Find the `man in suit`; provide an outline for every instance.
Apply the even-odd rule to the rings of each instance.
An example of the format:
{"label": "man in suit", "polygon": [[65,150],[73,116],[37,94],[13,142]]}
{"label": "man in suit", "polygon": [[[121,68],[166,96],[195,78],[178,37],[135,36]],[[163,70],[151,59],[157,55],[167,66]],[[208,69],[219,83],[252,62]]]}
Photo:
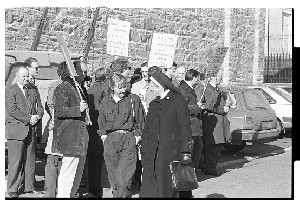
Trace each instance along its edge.
{"label": "man in suit", "polygon": [[183,66],[179,67],[176,69],[176,75],[172,82],[175,86],[175,87],[179,87],[179,86],[181,82],[181,81],[185,80],[185,77],[186,71],[185,67],[181,67]]}
{"label": "man in suit", "polygon": [[16,73],[16,83],[7,89],[6,90],[5,104],[7,113],[6,124],[6,128],[7,132],[6,136],[8,148],[8,168],[7,191],[10,197],[19,197],[19,190],[22,180],[22,171],[25,170],[25,192],[30,192],[35,191],[34,184],[33,186],[34,180],[36,140],[35,141],[34,133],[35,127],[34,126],[37,122],[42,117],[43,113],[37,114],[37,112],[43,112],[42,105],[35,95],[27,89],[29,72],[24,66],[20,66]]}
{"label": "man in suit", "polygon": [[[38,104],[41,104],[41,98],[37,87],[35,84],[36,78],[38,75],[38,71],[40,70],[39,65],[40,67],[39,63],[36,58],[30,57],[24,61],[24,66],[28,69],[29,73],[29,79],[27,87],[30,94],[34,95],[38,101],[37,105]],[[42,133],[42,122],[41,118],[34,126],[34,130],[32,130],[33,135],[32,135],[35,141],[33,146],[30,146],[32,153],[32,158],[30,161],[30,165],[33,167],[32,172],[33,174],[35,171],[35,160],[37,149],[37,144],[41,142],[40,141]],[[38,109],[34,108],[33,108],[31,113],[33,114],[37,113],[39,115],[43,115],[44,111],[43,106],[39,106]],[[34,180],[36,179],[33,180],[34,187],[40,187],[43,186]],[[33,193],[37,192],[34,189]],[[34,177],[34,174],[31,175]],[[38,112],[34,111],[38,110]],[[25,191],[27,191],[26,188]]]}
{"label": "man in suit", "polygon": [[204,172],[208,175],[218,176],[223,175],[221,171],[217,170],[217,164],[221,149],[221,144],[225,143],[227,138],[226,131],[227,133],[226,127],[227,123],[226,122],[226,115],[229,110],[229,107],[223,97],[218,87],[222,79],[220,70],[216,77],[212,77],[210,81],[207,85],[204,95],[204,105],[202,105],[202,109],[204,109],[203,118],[203,132],[205,151],[205,168]]}

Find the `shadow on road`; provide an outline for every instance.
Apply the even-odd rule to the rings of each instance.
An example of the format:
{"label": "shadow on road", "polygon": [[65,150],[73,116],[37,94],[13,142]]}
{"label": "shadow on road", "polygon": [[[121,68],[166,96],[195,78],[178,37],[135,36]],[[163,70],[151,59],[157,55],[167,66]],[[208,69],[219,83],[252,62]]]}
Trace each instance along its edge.
{"label": "shadow on road", "polygon": [[206,199],[207,198],[219,199],[223,199],[226,198],[224,195],[216,193],[212,193],[214,194],[207,195]]}

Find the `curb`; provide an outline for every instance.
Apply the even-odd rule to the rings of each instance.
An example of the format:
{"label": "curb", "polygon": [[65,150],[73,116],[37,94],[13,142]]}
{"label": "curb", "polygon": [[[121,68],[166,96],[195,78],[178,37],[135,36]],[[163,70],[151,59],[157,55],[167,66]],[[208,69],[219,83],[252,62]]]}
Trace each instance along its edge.
{"label": "curb", "polygon": [[263,154],[258,156],[250,157],[246,157],[242,159],[235,160],[222,163],[217,164],[217,167],[221,167],[220,168],[231,165],[244,162],[251,162],[251,161],[266,157],[271,156],[272,156],[284,153],[291,150],[293,148],[291,147],[287,148],[281,149],[280,150],[276,150],[272,152]]}

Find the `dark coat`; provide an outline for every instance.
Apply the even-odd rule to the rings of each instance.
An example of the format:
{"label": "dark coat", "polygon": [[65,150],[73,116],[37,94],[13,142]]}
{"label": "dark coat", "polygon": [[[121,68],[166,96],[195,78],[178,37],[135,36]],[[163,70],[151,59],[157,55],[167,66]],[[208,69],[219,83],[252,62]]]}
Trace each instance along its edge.
{"label": "dark coat", "polygon": [[89,113],[92,123],[93,124],[88,126],[89,138],[89,142],[88,149],[89,153],[98,154],[103,154],[103,143],[97,132],[99,130],[98,121],[98,117],[99,113],[98,108],[102,98],[101,97],[103,91],[101,82],[94,82],[92,86],[91,85],[87,91],[88,95],[88,99]]}
{"label": "dark coat", "polygon": [[60,153],[66,155],[73,155],[85,156],[87,152],[88,142],[88,133],[86,125],[86,114],[80,112],[80,98],[79,93],[76,91],[75,84],[70,80],[64,81],[56,87],[53,98],[54,102],[54,123],[53,136],[52,151],[55,153]]}
{"label": "dark coat", "polygon": [[[44,107],[42,106],[41,99],[37,86],[30,84],[26,86],[28,86],[29,93],[33,99],[33,103],[35,103],[36,104],[34,108],[32,108],[31,113],[33,115],[38,115],[42,118],[42,117],[44,113]],[[42,119],[40,119],[33,127],[34,129],[31,131],[39,137],[42,136]]]}
{"label": "dark coat", "polygon": [[203,114],[203,129],[204,141],[205,145],[221,144],[222,143],[228,142],[230,139],[230,132],[228,135],[229,129],[229,121],[226,113],[224,113],[224,109],[226,99],[217,88],[214,88],[209,82],[208,84],[204,95],[205,105],[205,110]]}
{"label": "dark coat", "polygon": [[[10,139],[23,140],[27,135],[29,131],[29,127],[33,127],[29,123],[30,119],[30,115],[38,115],[42,118],[44,111],[38,92],[34,89],[28,89],[28,98],[26,99],[22,91],[18,85],[14,84],[6,90],[5,100],[6,114],[7,112],[6,123],[6,131],[7,129],[6,139]],[[33,129],[35,130],[36,128],[34,125]]]}
{"label": "dark coat", "polygon": [[192,136],[202,136],[202,121],[200,120],[201,118],[201,110],[197,103],[197,97],[195,93],[195,90],[190,87],[185,81],[181,81],[180,85],[178,88],[181,92],[185,99],[188,104],[188,106],[190,113],[190,117],[192,133]]}
{"label": "dark coat", "polygon": [[147,115],[144,129],[142,133],[141,149],[143,170],[141,190],[140,193],[140,197],[146,197],[171,198],[175,196],[177,192],[172,187],[172,180],[169,165],[172,161],[177,161],[181,160],[183,151],[191,153],[191,127],[189,116],[189,110],[186,102],[184,98],[181,94],[170,91],[163,100],[158,98],[150,102],[149,110]]}

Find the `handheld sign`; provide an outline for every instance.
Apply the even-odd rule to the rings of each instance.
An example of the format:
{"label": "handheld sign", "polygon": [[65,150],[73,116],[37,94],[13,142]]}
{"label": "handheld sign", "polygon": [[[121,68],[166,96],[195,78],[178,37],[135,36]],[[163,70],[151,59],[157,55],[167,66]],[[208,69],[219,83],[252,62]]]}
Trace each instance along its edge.
{"label": "handheld sign", "polygon": [[[73,64],[69,55],[69,50],[68,52],[67,46],[63,37],[63,35],[59,34],[57,34],[57,40],[60,45],[61,48],[69,70],[71,78],[74,80],[75,87],[79,95],[81,101],[84,101],[82,97],[81,92],[83,93],[82,89],[81,88],[75,80],[75,76],[77,76],[77,74]],[[92,125],[92,123],[89,114],[89,110],[87,107],[86,112],[86,121],[88,125]]]}
{"label": "handheld sign", "polygon": [[107,54],[128,57],[128,48],[129,40],[130,26],[130,22],[118,20],[119,19],[108,18],[108,22],[107,39],[107,51],[106,49]]}
{"label": "handheld sign", "polygon": [[167,34],[153,33],[153,35],[151,43],[151,47],[148,59],[148,65],[149,67],[153,66],[164,67],[171,67],[173,63],[174,53],[175,55],[175,49],[177,44],[177,40],[178,36],[173,34]]}

